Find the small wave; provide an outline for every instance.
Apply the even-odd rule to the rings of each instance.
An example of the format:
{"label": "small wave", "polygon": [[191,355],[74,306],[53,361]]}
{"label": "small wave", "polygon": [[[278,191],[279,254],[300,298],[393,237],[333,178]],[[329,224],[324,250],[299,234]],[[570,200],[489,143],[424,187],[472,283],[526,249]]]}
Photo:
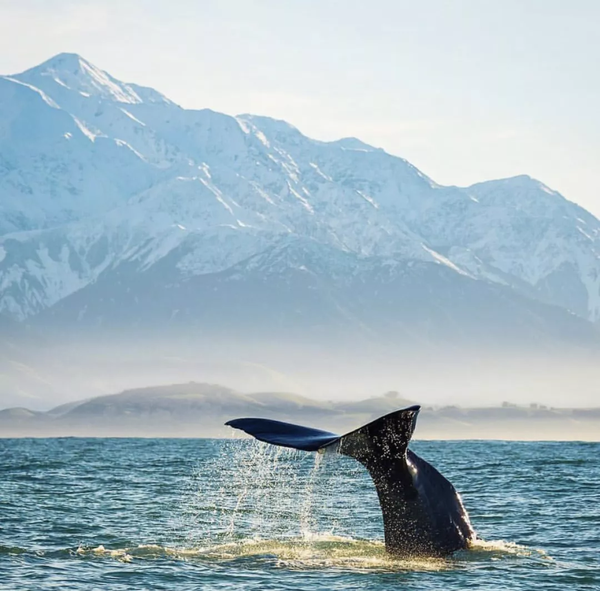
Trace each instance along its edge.
{"label": "small wave", "polygon": [[527,547],[516,543],[503,540],[488,540],[476,539],[471,544],[468,550],[459,552],[456,556],[461,559],[474,560],[515,557],[531,557],[552,560],[552,558],[542,549]]}
{"label": "small wave", "polygon": [[0,545],[0,556],[3,555],[18,555],[27,553],[27,550],[19,547],[13,546],[8,546]]}

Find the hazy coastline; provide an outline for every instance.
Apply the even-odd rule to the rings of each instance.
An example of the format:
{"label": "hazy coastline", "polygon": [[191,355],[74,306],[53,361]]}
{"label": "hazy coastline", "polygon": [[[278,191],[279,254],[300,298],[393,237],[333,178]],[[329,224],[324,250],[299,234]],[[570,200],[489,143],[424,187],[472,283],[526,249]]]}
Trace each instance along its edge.
{"label": "hazy coastline", "polygon": [[[46,412],[33,411],[18,406],[0,411],[0,437],[173,437],[210,438],[233,437],[233,432],[223,425],[228,419],[244,416],[258,416],[308,425],[340,433],[344,433],[396,409],[419,402],[402,397],[396,392],[356,401],[320,401],[286,392],[261,392],[245,394],[223,386],[191,382],[187,384],[177,384],[129,390],[117,394],[90,398],[61,405]],[[518,405],[506,402],[501,405],[471,407],[422,405],[416,439],[475,439],[600,441],[600,408],[559,408],[538,404]]]}

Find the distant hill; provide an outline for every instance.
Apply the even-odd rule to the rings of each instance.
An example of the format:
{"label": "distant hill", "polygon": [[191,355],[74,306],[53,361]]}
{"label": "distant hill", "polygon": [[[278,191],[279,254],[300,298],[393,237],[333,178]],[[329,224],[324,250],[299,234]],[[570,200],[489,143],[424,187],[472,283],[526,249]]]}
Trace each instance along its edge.
{"label": "distant hill", "polygon": [[[223,424],[229,419],[246,416],[264,417],[304,424],[341,433],[346,432],[394,410],[415,403],[393,392],[356,402],[322,402],[286,392],[264,392],[245,394],[219,385],[190,382],[191,383],[128,390],[118,394],[97,397],[59,406],[47,412],[36,412],[23,408],[11,408],[0,411],[0,437],[94,436],[191,437],[228,437],[234,433]],[[600,440],[600,409],[556,409],[540,405],[520,406],[506,404],[501,407],[478,408],[442,407],[423,407],[416,436],[423,439],[519,439]]]}

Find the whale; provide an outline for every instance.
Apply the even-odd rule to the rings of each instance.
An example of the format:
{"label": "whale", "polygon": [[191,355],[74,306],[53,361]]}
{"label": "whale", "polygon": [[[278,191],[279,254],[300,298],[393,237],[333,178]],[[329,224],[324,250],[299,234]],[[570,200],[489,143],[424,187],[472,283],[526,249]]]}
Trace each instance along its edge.
{"label": "whale", "polygon": [[461,498],[453,485],[434,467],[408,448],[421,406],[415,405],[389,413],[355,430],[343,435],[275,420],[259,418],[241,418],[228,421],[226,425],[243,431],[259,440],[273,445],[311,452],[333,452],[355,459],[366,468],[376,489],[382,514],[386,552],[395,556],[413,556],[446,557],[459,550],[466,549],[475,541],[476,535]]}

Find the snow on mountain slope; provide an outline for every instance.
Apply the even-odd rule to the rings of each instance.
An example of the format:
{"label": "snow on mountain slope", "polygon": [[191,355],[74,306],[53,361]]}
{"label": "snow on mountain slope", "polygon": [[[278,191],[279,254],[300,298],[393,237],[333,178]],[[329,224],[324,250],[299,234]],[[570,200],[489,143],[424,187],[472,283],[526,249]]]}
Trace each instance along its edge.
{"label": "snow on mountain slope", "polygon": [[474,280],[500,284],[500,300],[517,291],[520,307],[524,296],[561,306],[591,320],[600,320],[600,221],[528,176],[483,183],[465,189],[439,186],[404,160],[352,138],[326,143],[307,138],[286,122],[246,114],[235,118],[208,110],[184,110],[154,90],[120,82],[75,54],[62,54],[19,75],[0,78],[0,310],[20,320],[40,313],[79,293],[71,315],[81,319],[87,308],[82,298],[114,298],[125,272],[128,278],[152,278],[152,286],[194,282],[196,278],[227,272],[238,278],[270,273],[274,258],[260,253],[279,252],[280,244],[307,244],[321,254],[306,261],[303,256],[278,257],[276,267],[282,276],[293,269],[295,279],[305,277],[317,259],[323,275],[336,278],[338,288],[348,284],[346,279],[363,275],[366,259],[380,269],[412,261],[456,278],[457,294]]}
{"label": "snow on mountain slope", "polygon": [[459,245],[466,239],[470,249],[489,265],[507,275],[523,281],[532,287],[540,299],[559,305],[594,321],[600,321],[600,221],[585,210],[539,182],[526,176],[477,184],[468,189],[469,193],[477,198],[482,206],[454,236],[454,244]]}
{"label": "snow on mountain slope", "polygon": [[111,76],[85,60],[81,56],[71,53],[62,53],[20,74],[18,78],[31,84],[53,95],[59,87],[87,98],[92,97],[127,104],[138,104],[143,102],[173,104],[168,99],[153,89],[131,84],[126,84],[115,79]]}
{"label": "snow on mountain slope", "polygon": [[0,77],[0,233],[50,227],[88,215],[108,211],[150,185],[153,180],[153,174],[138,155],[127,145],[106,137],[99,136],[77,117],[63,110],[45,93],[16,79]]}
{"label": "snow on mountain slope", "polygon": [[108,137],[122,145],[129,146],[144,160],[160,168],[165,168],[179,160],[186,162],[186,158],[175,145],[169,145],[158,137],[153,129],[135,116],[131,111],[133,106],[144,105],[159,111],[168,110],[176,111],[181,109],[159,93],[152,89],[121,83],[75,54],[60,54],[54,58],[13,78],[39,89],[49,96],[63,109],[76,117],[86,125],[95,136]]}
{"label": "snow on mountain slope", "polygon": [[[407,233],[417,236],[434,251],[443,254],[462,270],[476,277],[511,286],[526,295],[564,307],[593,321],[600,321],[600,221],[588,212],[539,182],[526,176],[481,183],[465,189],[438,186],[404,161],[372,148],[345,149],[340,163],[333,145],[324,145],[331,150],[326,161],[321,160],[319,171],[334,183],[353,188],[359,194],[369,198],[388,223],[400,224]],[[304,156],[299,148],[302,144],[294,137],[274,130],[268,119],[253,117],[252,122],[266,121],[261,131],[266,138],[274,137],[280,148],[302,163]],[[363,253],[382,253],[380,249],[390,245],[388,241],[375,239],[372,248],[361,245]]]}
{"label": "snow on mountain slope", "polygon": [[76,333],[99,329],[104,334],[132,335],[141,330],[151,335],[156,329],[196,342],[230,339],[237,343],[255,343],[251,346],[258,350],[263,340],[275,342],[283,349],[295,343],[335,350],[384,350],[392,358],[394,350],[400,359],[419,351],[424,356],[442,356],[476,347],[480,350],[549,353],[575,346],[598,350],[598,333],[590,323],[554,306],[547,306],[517,294],[510,288],[472,279],[445,265],[416,261],[402,261],[380,257],[363,257],[308,239],[291,236],[222,271],[198,274],[184,278],[176,272],[173,262],[179,258],[177,248],[150,268],[140,271],[130,263],[123,263],[37,316],[36,323],[47,330],[73,328],[73,318],[77,317]]}

